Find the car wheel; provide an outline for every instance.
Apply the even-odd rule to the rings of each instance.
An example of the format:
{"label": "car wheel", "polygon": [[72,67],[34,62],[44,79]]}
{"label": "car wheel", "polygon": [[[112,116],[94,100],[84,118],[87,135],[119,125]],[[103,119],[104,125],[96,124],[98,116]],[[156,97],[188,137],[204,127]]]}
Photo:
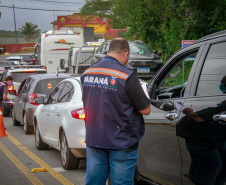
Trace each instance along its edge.
{"label": "car wheel", "polygon": [[43,142],[39,131],[38,125],[36,125],[35,130],[35,144],[37,149],[40,150],[44,150],[48,149],[49,145]]}
{"label": "car wheel", "polygon": [[7,109],[4,104],[3,102],[1,107],[2,109],[2,113],[3,117],[8,117],[10,113],[10,109]]}
{"label": "car wheel", "polygon": [[64,169],[67,170],[73,170],[78,168],[79,164],[79,159],[73,155],[73,154],[70,150],[68,146],[67,140],[66,137],[65,132],[63,131],[60,136],[60,149],[61,159],[61,163]]}
{"label": "car wheel", "polygon": [[25,112],[23,118],[24,130],[25,134],[31,134],[35,131],[34,130],[33,126],[31,126],[28,124],[26,115]]}
{"label": "car wheel", "polygon": [[12,117],[13,125],[15,126],[19,126],[20,124],[20,122],[15,119],[15,110],[13,108],[12,113]]}

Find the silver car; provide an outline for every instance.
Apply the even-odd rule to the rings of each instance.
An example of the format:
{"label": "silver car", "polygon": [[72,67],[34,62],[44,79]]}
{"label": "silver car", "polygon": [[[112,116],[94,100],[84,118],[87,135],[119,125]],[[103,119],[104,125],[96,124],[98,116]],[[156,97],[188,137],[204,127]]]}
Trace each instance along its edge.
{"label": "silver car", "polygon": [[14,99],[14,104],[12,112],[13,125],[18,127],[21,123],[24,127],[25,134],[31,134],[34,132],[33,123],[33,116],[34,112],[38,105],[34,102],[37,97],[47,97],[56,86],[57,84],[66,78],[68,78],[72,76],[71,74],[67,74],[63,73],[65,74],[39,74],[28,76],[21,84],[18,90],[18,94]]}

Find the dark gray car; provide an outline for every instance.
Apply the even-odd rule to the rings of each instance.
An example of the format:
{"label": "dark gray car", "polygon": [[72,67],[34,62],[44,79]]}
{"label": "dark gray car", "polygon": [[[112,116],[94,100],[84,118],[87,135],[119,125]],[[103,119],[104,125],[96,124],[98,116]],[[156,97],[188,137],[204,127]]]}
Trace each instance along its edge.
{"label": "dark gray car", "polygon": [[[129,60],[126,67],[132,70],[136,73],[139,78],[146,79],[154,76],[157,71],[162,67],[163,63],[159,56],[157,54],[150,50],[150,49],[146,44],[139,40],[135,41],[128,41],[130,49],[130,53]],[[96,63],[102,60],[107,54],[108,48],[109,50],[110,41],[105,41],[107,42],[103,42],[94,55],[93,54],[92,61],[94,63]]]}
{"label": "dark gray car", "polygon": [[148,89],[151,100],[151,114],[145,117],[145,133],[139,145],[138,152],[139,154],[136,173],[136,178],[139,182],[142,180],[151,184],[162,184],[166,185],[175,184],[191,185],[195,184],[204,185],[222,185],[226,183],[226,51],[226,30],[213,34],[203,38],[192,44],[180,50],[173,55],[154,77],[148,85]]}
{"label": "dark gray car", "polygon": [[18,90],[18,94],[14,99],[14,104],[12,113],[13,125],[18,127],[21,123],[25,126],[24,127],[25,134],[30,134],[34,132],[33,123],[33,116],[35,109],[39,105],[35,103],[35,99],[38,97],[47,97],[56,86],[58,83],[65,79],[74,76],[71,74],[59,73],[61,74],[40,74],[28,76],[21,84]]}

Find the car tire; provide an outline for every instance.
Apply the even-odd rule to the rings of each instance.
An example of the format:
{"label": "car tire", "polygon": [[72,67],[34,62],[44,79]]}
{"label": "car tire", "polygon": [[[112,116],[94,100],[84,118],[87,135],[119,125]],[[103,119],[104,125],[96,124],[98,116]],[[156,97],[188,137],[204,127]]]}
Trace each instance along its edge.
{"label": "car tire", "polygon": [[13,108],[12,113],[12,117],[13,125],[16,126],[20,126],[20,122],[15,119],[15,110]]}
{"label": "car tire", "polygon": [[34,133],[34,130],[33,126],[30,126],[27,121],[26,113],[24,113],[23,118],[24,130],[25,134],[30,134]]}
{"label": "car tire", "polygon": [[9,117],[10,111],[10,109],[7,109],[2,101],[2,107],[1,105],[2,113],[3,117]]}
{"label": "car tire", "polygon": [[73,170],[78,168],[79,164],[79,159],[73,155],[73,154],[70,150],[68,146],[67,140],[66,137],[65,132],[63,131],[60,136],[60,147],[61,163],[62,165],[65,170]]}
{"label": "car tire", "polygon": [[47,150],[49,146],[49,145],[43,142],[42,140],[38,126],[39,125],[36,125],[35,130],[35,144],[37,149],[40,150]]}

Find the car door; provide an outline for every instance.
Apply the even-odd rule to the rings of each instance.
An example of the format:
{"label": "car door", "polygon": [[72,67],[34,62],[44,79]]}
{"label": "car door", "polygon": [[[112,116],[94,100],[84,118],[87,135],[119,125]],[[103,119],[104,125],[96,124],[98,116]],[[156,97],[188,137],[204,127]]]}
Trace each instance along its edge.
{"label": "car door", "polygon": [[202,57],[204,62],[200,62],[194,77],[193,83],[190,96],[185,100],[177,128],[181,147],[183,167],[182,172],[183,184],[187,185],[194,184],[224,184],[226,180],[226,112],[226,54],[225,50],[226,46],[225,38],[224,41],[218,40],[209,41],[205,48],[205,51]]}
{"label": "car door", "polygon": [[61,125],[63,114],[64,116],[65,109],[67,109],[68,105],[68,103],[70,100],[73,94],[74,90],[73,86],[71,82],[65,82],[65,84],[58,98],[57,102],[53,105],[54,107],[51,112],[50,114],[50,118],[51,120],[49,123],[49,127],[51,127],[51,136],[50,134],[52,144],[55,145],[59,145],[59,126]]}
{"label": "car door", "polygon": [[[181,184],[181,178],[182,174],[181,171],[182,167],[179,141],[176,132],[176,127],[180,113],[180,109],[174,109],[174,102],[176,101],[179,108],[183,104],[186,98],[189,94],[190,89],[187,85],[188,81],[193,78],[193,72],[196,68],[204,47],[200,44],[184,51],[171,58],[168,62],[153,79],[148,86],[150,96],[153,104],[151,107],[151,114],[144,117],[145,121],[145,133],[139,144],[138,150],[139,154],[138,157],[137,170],[140,176],[141,177],[151,182],[155,182],[159,184]],[[164,104],[165,101],[171,103],[171,105]]]}
{"label": "car door", "polygon": [[55,111],[57,102],[59,98],[61,92],[65,85],[65,83],[60,83],[52,92],[49,97],[47,101],[47,104],[43,106],[44,107],[40,110],[39,117],[40,122],[39,125],[40,132],[47,142],[50,144],[52,143],[51,139],[54,133],[52,126],[54,125],[54,122],[59,118],[57,117],[52,117],[54,114],[51,112]]}
{"label": "car door", "polygon": [[30,89],[30,87],[32,83],[35,80],[32,78],[28,78],[24,80],[21,84],[18,90],[18,96],[14,98],[14,115],[16,120],[22,122],[23,122],[23,115],[24,110],[25,106],[24,108],[25,103],[28,101],[28,93]]}

